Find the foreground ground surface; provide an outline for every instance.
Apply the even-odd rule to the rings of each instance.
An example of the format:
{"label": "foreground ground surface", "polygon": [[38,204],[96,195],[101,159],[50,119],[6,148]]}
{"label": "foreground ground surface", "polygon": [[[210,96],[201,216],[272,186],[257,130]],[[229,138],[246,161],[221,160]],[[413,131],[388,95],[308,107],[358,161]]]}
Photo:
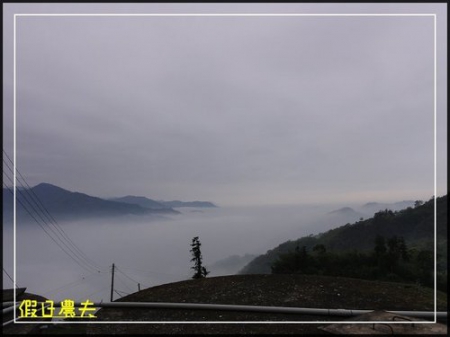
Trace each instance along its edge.
{"label": "foreground ground surface", "polygon": [[[159,302],[204,303],[247,305],[302,307],[311,308],[389,310],[409,310],[433,311],[433,290],[411,285],[369,281],[345,278],[304,275],[236,275],[184,281],[150,288],[123,298],[117,301],[134,302]],[[255,334],[282,333],[297,334],[301,333],[328,334],[317,327],[328,325],[325,321],[337,321],[349,318],[322,316],[219,311],[193,310],[111,309],[101,309],[97,314],[98,320],[107,321],[224,321],[247,322],[254,321],[277,322],[281,323],[266,323],[186,324],[130,324],[104,325],[96,324],[88,326],[87,333],[118,333],[135,334],[146,333],[189,334],[250,333]],[[447,305],[445,293],[438,296],[438,310],[447,311]],[[325,322],[316,324],[297,324],[303,322]]]}
{"label": "foreground ground surface", "polygon": [[[434,311],[434,296],[433,289],[423,288],[416,285],[369,281],[356,279],[306,275],[233,275],[178,282],[149,288],[117,300],[116,302],[161,302],[280,306],[309,308],[348,309],[415,311]],[[350,319],[346,317],[260,313],[229,311],[149,309],[118,309],[107,308],[97,311],[97,321],[108,322],[119,321],[136,322],[155,321],[168,323],[158,324],[152,323],[132,324],[98,324],[92,323],[84,325],[55,325],[51,328],[42,331],[42,333],[59,333],[64,334],[77,333],[100,334],[331,334],[321,329],[330,325],[332,321],[341,321]],[[438,293],[438,311],[447,311],[447,294]],[[206,323],[170,323],[174,322],[201,321]],[[220,323],[207,323],[212,321]]]}

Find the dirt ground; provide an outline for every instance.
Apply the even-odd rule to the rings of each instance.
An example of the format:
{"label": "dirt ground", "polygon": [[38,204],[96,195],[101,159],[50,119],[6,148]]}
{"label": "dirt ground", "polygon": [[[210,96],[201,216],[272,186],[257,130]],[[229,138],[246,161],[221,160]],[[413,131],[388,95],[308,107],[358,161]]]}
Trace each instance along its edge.
{"label": "dirt ground", "polygon": [[[413,285],[394,283],[369,281],[356,279],[306,275],[233,275],[178,282],[149,288],[117,300],[127,302],[166,302],[277,306],[312,308],[347,309],[425,311],[433,311],[434,305],[433,290]],[[348,317],[340,317],[305,315],[241,312],[235,311],[158,309],[120,309],[104,308],[97,312],[97,321],[124,321],[135,322],[128,324],[89,324],[86,332],[90,334],[270,334],[331,334],[319,328],[329,325],[328,321],[348,320]],[[438,311],[447,311],[447,294],[438,293]],[[171,321],[181,322],[196,321],[205,321],[205,323],[171,323]],[[160,324],[140,323],[144,321],[169,322]],[[216,322],[224,321],[228,323],[206,323],[211,321]]]}

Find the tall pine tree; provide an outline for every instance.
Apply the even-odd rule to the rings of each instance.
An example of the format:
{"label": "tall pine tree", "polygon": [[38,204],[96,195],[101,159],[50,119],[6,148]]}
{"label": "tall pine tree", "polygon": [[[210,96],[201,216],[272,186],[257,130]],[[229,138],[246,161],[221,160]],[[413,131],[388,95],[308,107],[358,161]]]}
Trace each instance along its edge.
{"label": "tall pine tree", "polygon": [[209,274],[209,270],[208,272],[205,267],[202,266],[202,256],[200,248],[201,244],[199,240],[199,237],[193,237],[191,245],[192,249],[189,251],[191,252],[193,257],[192,257],[191,261],[194,262],[194,266],[190,268],[194,269],[195,273],[192,278],[194,279],[198,279],[206,277],[207,274]]}

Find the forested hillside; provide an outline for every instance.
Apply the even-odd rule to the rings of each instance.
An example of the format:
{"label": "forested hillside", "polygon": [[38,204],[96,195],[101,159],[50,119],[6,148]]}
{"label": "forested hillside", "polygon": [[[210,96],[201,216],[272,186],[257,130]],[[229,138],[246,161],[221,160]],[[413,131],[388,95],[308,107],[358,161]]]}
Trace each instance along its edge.
{"label": "forested hillside", "polygon": [[[415,281],[427,286],[432,286],[433,282],[434,236],[434,198],[423,204],[419,203],[413,208],[409,207],[403,210],[397,211],[386,210],[376,213],[373,218],[342,226],[317,235],[305,237],[292,241],[288,241],[256,258],[241,270],[240,274],[279,273],[298,273],[343,276],[396,281]],[[446,291],[447,268],[447,196],[437,198],[437,234],[438,278],[439,288]]]}

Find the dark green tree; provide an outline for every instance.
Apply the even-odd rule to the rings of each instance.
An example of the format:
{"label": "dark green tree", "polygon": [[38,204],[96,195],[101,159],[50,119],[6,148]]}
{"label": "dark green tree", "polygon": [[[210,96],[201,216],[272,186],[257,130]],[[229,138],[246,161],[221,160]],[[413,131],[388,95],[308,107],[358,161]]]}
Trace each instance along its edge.
{"label": "dark green tree", "polygon": [[401,260],[405,261],[409,261],[409,256],[407,247],[403,238],[403,237],[394,236],[387,240],[387,244],[388,250],[386,256],[388,264],[389,271],[394,272],[398,267]]}
{"label": "dark green tree", "polygon": [[419,278],[419,282],[423,285],[430,287],[432,287],[434,278],[433,273],[434,255],[432,251],[426,250],[421,250],[418,254],[416,258],[416,266],[418,273]]}
{"label": "dark green tree", "polygon": [[322,244],[317,244],[313,247],[313,251],[318,253],[318,254],[322,255],[326,253],[326,249],[324,245]]}
{"label": "dark green tree", "polygon": [[194,266],[190,269],[194,269],[195,273],[192,278],[194,279],[198,279],[206,277],[208,273],[210,272],[206,270],[206,268],[202,266],[202,256],[200,248],[201,244],[199,240],[199,237],[194,237],[192,240],[191,247],[192,247],[190,251],[191,252],[193,257],[192,257],[191,261],[194,262]]}
{"label": "dark green tree", "polygon": [[284,274],[299,273],[306,274],[310,272],[309,267],[311,267],[311,258],[308,253],[305,245],[301,248],[297,245],[294,252],[290,251],[279,255],[277,260],[271,265],[272,273],[277,274]]}
{"label": "dark green tree", "polygon": [[383,258],[387,250],[386,247],[385,243],[385,239],[383,236],[379,235],[377,235],[375,239],[375,245],[374,252],[377,259]]}

